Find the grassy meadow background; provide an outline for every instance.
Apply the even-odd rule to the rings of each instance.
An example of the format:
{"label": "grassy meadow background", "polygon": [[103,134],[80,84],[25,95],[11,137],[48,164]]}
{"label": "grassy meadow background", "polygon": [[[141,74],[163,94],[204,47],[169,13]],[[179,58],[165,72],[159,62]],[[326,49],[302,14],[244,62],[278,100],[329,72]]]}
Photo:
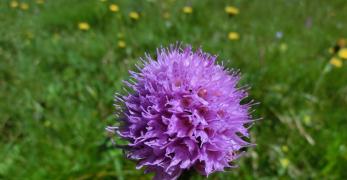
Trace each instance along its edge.
{"label": "grassy meadow background", "polygon": [[[114,149],[104,128],[114,123],[113,94],[122,89],[122,80],[129,77],[128,72],[146,52],[154,54],[157,47],[166,46],[177,41],[192,44],[195,49],[201,46],[203,50],[219,56],[219,62],[223,61],[226,66],[241,70],[243,77],[240,85],[251,85],[250,97],[261,103],[253,113],[254,117],[263,117],[251,129],[251,141],[257,143],[256,147],[247,149],[246,156],[237,161],[238,168],[211,175],[209,179],[347,179],[347,61],[340,57],[336,50],[346,45],[347,29],[347,0],[235,0],[231,1],[173,0],[164,1],[156,0],[60,0],[14,1],[0,0],[0,179],[120,179],[150,179],[153,175],[143,175],[143,170],[135,170],[133,162],[125,159],[121,150]],[[224,9],[228,6],[234,6],[239,10],[239,14],[229,15]],[[193,179],[204,179],[201,175]]]}

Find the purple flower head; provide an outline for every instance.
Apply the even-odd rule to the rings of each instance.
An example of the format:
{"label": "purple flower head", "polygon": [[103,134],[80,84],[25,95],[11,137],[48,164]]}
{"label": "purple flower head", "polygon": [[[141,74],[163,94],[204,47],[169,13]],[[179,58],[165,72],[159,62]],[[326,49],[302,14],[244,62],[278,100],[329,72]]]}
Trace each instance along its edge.
{"label": "purple flower head", "polygon": [[146,172],[155,172],[155,179],[177,179],[182,171],[194,168],[200,173],[205,175],[231,167],[230,163],[240,156],[240,148],[251,145],[243,139],[249,136],[247,126],[252,120],[249,112],[251,104],[242,104],[241,102],[247,95],[246,89],[236,87],[240,78],[237,72],[226,70],[223,66],[216,64],[216,57],[203,52],[200,49],[194,52],[189,45],[183,49],[178,46],[172,46],[167,49],[158,49],[155,60],[148,55],[143,61],[143,67],[138,67],[139,72],[131,72],[132,79],[125,82],[130,91],[126,96],[116,96],[116,104],[117,110],[120,114],[121,126],[114,128],[120,137],[128,141],[126,151],[127,157],[138,162],[137,168],[145,167]]}

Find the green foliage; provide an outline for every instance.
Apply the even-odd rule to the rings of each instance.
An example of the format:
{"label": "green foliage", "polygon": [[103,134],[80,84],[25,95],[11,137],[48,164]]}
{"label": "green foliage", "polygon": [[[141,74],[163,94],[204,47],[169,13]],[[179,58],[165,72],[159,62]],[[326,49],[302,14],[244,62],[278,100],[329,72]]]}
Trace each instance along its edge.
{"label": "green foliage", "polygon": [[[122,80],[128,78],[128,69],[135,69],[134,65],[145,52],[154,54],[155,48],[179,41],[192,44],[196,48],[201,46],[204,50],[219,55],[219,62],[223,62],[229,67],[240,69],[243,74],[242,85],[251,85],[250,96],[259,102],[253,117],[263,117],[252,128],[252,140],[257,146],[247,149],[246,156],[238,160],[239,167],[226,172],[210,175],[210,179],[347,179],[347,115],[347,60],[340,69],[329,65],[329,59],[333,56],[327,51],[339,39],[347,36],[346,32],[347,2],[343,0],[324,1],[294,0],[232,1],[198,1],[153,0],[139,1],[60,0],[50,1],[41,4],[31,1],[23,1],[29,4],[29,9],[24,10],[19,6],[11,9],[10,1],[0,1],[0,179],[149,179],[152,175],[143,175],[142,171],[135,169],[134,163],[124,158],[122,151],[113,148],[110,140],[104,128],[114,123],[113,112],[113,93],[122,90]],[[226,14],[224,9],[228,4],[238,7],[240,11],[238,15],[231,17]],[[232,41],[228,39],[228,32],[239,32],[240,40]],[[80,22],[87,22],[91,28],[84,31],[77,28]],[[127,16],[133,11],[139,12],[140,17],[137,21]],[[111,12],[108,6],[115,2],[119,7],[119,12]],[[182,8],[188,5],[193,8],[192,14],[183,14]],[[119,41],[126,43],[124,48],[118,46]],[[275,37],[280,31],[283,37]],[[194,179],[204,179],[197,175]]]}

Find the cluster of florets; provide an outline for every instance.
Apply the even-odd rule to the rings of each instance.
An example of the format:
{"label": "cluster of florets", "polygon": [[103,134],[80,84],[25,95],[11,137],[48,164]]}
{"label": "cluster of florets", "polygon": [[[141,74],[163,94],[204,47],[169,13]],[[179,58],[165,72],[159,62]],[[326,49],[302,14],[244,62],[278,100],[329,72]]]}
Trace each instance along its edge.
{"label": "cluster of florets", "polygon": [[148,55],[143,61],[143,65],[139,68],[139,72],[130,72],[133,79],[125,82],[131,91],[125,96],[117,96],[117,104],[121,106],[119,110],[121,124],[116,131],[121,137],[129,142],[126,149],[127,157],[138,162],[137,168],[145,167],[147,172],[155,172],[155,179],[175,179],[185,170],[194,168],[203,175],[207,175],[216,171],[221,171],[230,166],[230,162],[239,157],[240,149],[250,144],[242,138],[249,136],[246,125],[252,121],[249,114],[250,104],[242,104],[241,102],[247,95],[246,89],[236,87],[240,78],[237,72],[225,69],[223,66],[216,64],[216,57],[203,52],[200,49],[194,52],[190,46],[183,49],[174,46],[170,48],[158,50],[155,60]]}

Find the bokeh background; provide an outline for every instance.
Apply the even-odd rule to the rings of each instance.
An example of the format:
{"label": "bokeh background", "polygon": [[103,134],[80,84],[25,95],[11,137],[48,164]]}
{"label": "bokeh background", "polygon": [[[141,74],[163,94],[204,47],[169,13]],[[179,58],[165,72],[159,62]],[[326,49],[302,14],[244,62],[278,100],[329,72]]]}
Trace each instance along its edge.
{"label": "bokeh background", "polygon": [[[124,158],[122,151],[113,148],[109,137],[103,128],[114,123],[113,94],[122,89],[122,80],[129,77],[128,72],[146,52],[153,55],[158,47],[177,42],[192,44],[195,49],[201,46],[203,50],[219,56],[219,61],[231,68],[240,69],[243,76],[240,86],[249,84],[251,98],[261,103],[253,113],[254,117],[263,117],[251,129],[251,141],[257,143],[256,147],[247,149],[246,156],[237,161],[238,168],[211,175],[207,179],[347,179],[347,51],[346,46],[347,28],[347,0],[235,0],[227,1],[179,0],[32,0],[7,1],[0,0],[0,179],[150,179],[153,175],[143,175],[143,170],[135,170],[134,163]],[[193,179],[205,179],[194,175]]]}

